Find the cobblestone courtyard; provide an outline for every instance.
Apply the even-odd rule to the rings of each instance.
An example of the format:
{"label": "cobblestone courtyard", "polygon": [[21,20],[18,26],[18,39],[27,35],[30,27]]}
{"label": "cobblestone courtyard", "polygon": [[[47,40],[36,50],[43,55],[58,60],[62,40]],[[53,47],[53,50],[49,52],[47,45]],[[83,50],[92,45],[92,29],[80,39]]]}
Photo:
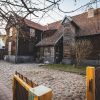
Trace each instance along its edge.
{"label": "cobblestone courtyard", "polygon": [[[0,61],[0,83],[7,88],[10,93],[12,92],[12,79],[15,72],[16,71],[17,71],[24,75],[30,79],[34,81],[40,85],[44,85],[48,87],[52,88],[53,92],[53,100],[85,100],[85,77],[79,75],[66,72],[55,70],[53,70],[45,68],[39,67],[38,64],[13,64],[2,61]],[[1,97],[1,93],[0,96],[0,100],[2,100]],[[2,99],[5,100],[7,99]],[[1,84],[0,86],[1,88]]]}

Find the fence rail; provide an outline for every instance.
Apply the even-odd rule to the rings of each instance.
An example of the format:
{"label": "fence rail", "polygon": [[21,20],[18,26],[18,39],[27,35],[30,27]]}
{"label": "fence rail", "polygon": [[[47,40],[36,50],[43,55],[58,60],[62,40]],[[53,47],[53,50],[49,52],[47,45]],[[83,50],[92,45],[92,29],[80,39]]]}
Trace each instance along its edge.
{"label": "fence rail", "polygon": [[44,86],[40,86],[37,84],[33,82],[26,77],[25,77],[21,74],[17,72],[16,72],[13,79],[13,100],[51,100],[52,98],[52,90],[51,89]]}

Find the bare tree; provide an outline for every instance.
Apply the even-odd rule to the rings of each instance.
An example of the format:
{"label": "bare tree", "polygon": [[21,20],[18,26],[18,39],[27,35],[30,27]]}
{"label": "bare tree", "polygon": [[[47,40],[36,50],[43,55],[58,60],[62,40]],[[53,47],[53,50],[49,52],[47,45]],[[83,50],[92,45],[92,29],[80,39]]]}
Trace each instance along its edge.
{"label": "bare tree", "polygon": [[93,48],[91,41],[89,40],[76,40],[75,45],[72,51],[72,57],[74,57],[75,61],[75,66],[79,66],[81,61],[87,58],[89,58],[87,57],[91,54],[92,50],[92,46]]}
{"label": "bare tree", "polygon": [[[82,7],[89,6],[87,5],[92,4],[98,2],[94,0],[94,2],[90,1],[92,2],[89,2],[86,4],[74,10],[68,12],[64,11],[60,8],[60,4],[61,4],[63,0],[42,0],[44,1],[40,0],[0,0],[0,19],[2,19],[2,18],[6,20],[8,19],[9,15],[9,14],[14,13],[19,14],[17,15],[22,14],[23,14],[24,17],[26,17],[31,14],[36,17],[38,17],[38,14],[36,13],[44,12],[44,13],[43,15],[50,10],[55,9],[53,8],[58,8],[59,11],[66,13],[71,13],[76,11],[82,8]],[[74,0],[74,2],[76,2],[79,0]]]}
{"label": "bare tree", "polygon": [[16,14],[24,18],[28,17],[30,15],[34,17],[32,18],[41,17],[39,16],[40,12],[42,16],[43,13],[43,16],[48,12],[56,7],[61,1],[62,0],[44,0],[43,2],[40,0],[0,0],[0,29],[2,25],[4,29],[6,24],[6,23],[8,20],[10,15],[12,14]]}
{"label": "bare tree", "polygon": [[[34,16],[38,17],[39,16],[35,13],[40,12],[44,12],[44,13],[48,11],[48,9],[53,9],[53,7],[54,7],[62,0],[46,0],[44,1],[48,3],[48,5],[42,6],[40,6],[41,2],[40,0],[0,0],[0,17],[6,20],[8,19],[9,15],[9,14],[14,13],[18,14],[18,15],[23,13],[23,16],[26,17],[30,14],[34,15]],[[37,1],[39,2],[36,2]]]}

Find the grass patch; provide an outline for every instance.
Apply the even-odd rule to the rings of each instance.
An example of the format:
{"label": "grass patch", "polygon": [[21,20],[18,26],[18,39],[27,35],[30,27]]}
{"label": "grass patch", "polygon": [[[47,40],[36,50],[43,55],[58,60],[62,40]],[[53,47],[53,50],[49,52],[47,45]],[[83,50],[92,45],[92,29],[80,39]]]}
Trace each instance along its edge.
{"label": "grass patch", "polygon": [[59,64],[47,64],[49,65],[45,65],[44,67],[57,70],[68,72],[81,74],[85,75],[86,71],[86,67],[85,66],[81,66],[75,67],[73,65]]}

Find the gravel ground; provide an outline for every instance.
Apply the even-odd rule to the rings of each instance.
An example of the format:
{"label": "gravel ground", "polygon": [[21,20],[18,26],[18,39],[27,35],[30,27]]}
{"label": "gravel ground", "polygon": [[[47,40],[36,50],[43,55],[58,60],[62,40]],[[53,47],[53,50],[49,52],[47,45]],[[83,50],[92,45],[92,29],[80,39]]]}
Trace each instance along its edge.
{"label": "gravel ground", "polygon": [[44,85],[51,88],[53,91],[53,100],[85,100],[85,90],[86,92],[85,87],[86,87],[85,84],[85,77],[75,74],[61,71],[55,70],[39,67],[38,64],[13,64],[2,61],[0,61],[0,82],[4,84],[6,87],[10,89],[11,92],[12,90],[12,79],[15,72],[16,71],[17,71],[26,76],[27,77],[40,85]]}

